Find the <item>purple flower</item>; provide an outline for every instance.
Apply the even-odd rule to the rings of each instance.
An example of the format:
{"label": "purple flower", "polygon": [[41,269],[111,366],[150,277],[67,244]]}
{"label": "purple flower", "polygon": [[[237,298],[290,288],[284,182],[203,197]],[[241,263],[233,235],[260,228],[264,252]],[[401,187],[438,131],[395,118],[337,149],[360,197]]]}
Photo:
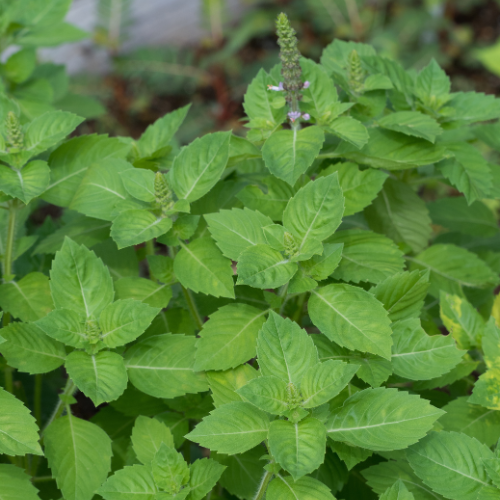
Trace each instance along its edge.
{"label": "purple flower", "polygon": [[309,88],[310,84],[310,82],[309,81],[305,81],[303,85],[303,89],[305,89]]}
{"label": "purple flower", "polygon": [[302,116],[303,119],[307,121],[308,120],[310,119],[310,115],[308,113],[304,113]]}
{"label": "purple flower", "polygon": [[282,91],[284,90],[283,86],[283,82],[280,82],[278,86],[268,85],[268,90],[278,91]]}
{"label": "purple flower", "polygon": [[288,116],[292,122],[296,122],[294,121],[301,117],[301,113],[298,111],[290,111],[288,114]]}

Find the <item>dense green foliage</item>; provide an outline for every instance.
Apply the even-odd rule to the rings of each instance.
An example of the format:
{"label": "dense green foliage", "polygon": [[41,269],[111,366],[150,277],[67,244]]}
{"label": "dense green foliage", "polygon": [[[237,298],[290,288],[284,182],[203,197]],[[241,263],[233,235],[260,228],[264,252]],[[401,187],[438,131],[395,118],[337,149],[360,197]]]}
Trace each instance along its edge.
{"label": "dense green foliage", "polygon": [[[248,131],[246,139],[225,131],[208,134],[179,149],[174,137],[190,108],[180,108],[157,121],[138,139],[92,135],[67,138],[83,119],[64,110],[50,110],[31,118],[20,102],[3,94],[0,103],[0,250],[2,261],[0,353],[3,371],[0,383],[0,496],[13,500],[126,500],[239,499],[250,500],[415,499],[487,500],[500,497],[500,296],[495,294],[500,274],[500,166],[492,161],[499,143],[500,100],[483,94],[451,92],[449,79],[434,60],[418,74],[376,54],[372,46],[336,40],[324,50],[320,64],[299,57],[293,31],[283,13],[278,19],[283,65],[260,71],[249,86],[244,100]],[[58,206],[62,215],[37,226],[33,215]],[[84,395],[92,417],[78,413]]]}

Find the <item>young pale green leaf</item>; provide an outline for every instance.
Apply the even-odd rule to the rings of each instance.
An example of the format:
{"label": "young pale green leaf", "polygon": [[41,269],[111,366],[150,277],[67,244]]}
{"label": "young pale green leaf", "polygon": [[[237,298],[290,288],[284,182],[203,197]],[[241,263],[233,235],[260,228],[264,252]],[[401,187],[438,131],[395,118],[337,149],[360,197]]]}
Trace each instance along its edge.
{"label": "young pale green leaf", "polygon": [[329,360],[311,367],[306,371],[300,383],[300,387],[303,398],[302,406],[306,408],[313,408],[326,403],[339,394],[349,382],[359,369],[359,366],[352,364],[348,364],[339,360]]}
{"label": "young pale green leaf", "polygon": [[204,216],[208,224],[209,231],[224,255],[233,260],[237,260],[239,256],[245,249],[258,244],[265,244],[266,240],[263,233],[262,228],[273,223],[269,217],[263,215],[256,210],[234,208],[231,210],[222,210],[218,213],[212,214],[208,214]]}
{"label": "young pale green leaf", "polygon": [[386,75],[394,85],[395,88],[405,96],[407,101],[411,103],[412,102],[411,95],[414,91],[414,77],[402,67],[400,63],[391,59],[384,57],[376,56],[374,51],[370,54],[366,54],[366,57],[363,57],[363,62],[372,72]]}
{"label": "young pale green leaf", "polygon": [[193,241],[187,245],[182,244],[182,249],[176,256],[174,262],[174,273],[183,286],[192,290],[197,293],[199,292],[217,297],[223,297],[234,298],[234,286],[232,277],[233,273],[231,266],[231,261],[224,257],[214,242],[211,238],[201,238]]}
{"label": "young pale green leaf", "polygon": [[416,80],[415,93],[424,104],[426,106],[434,110],[437,110],[447,103],[451,97],[449,94],[450,92],[451,83],[449,78],[433,58],[430,63],[423,69],[419,73]]}
{"label": "young pale green leaf", "polygon": [[414,494],[410,493],[402,480],[398,480],[393,486],[389,488],[380,496],[380,500],[415,500]]}
{"label": "young pale green leaf", "polygon": [[425,204],[409,186],[397,180],[390,178],[385,183],[383,188],[371,205],[365,209],[365,216],[370,227],[373,231],[384,234],[394,240],[397,244],[404,243],[415,252],[420,252],[426,247],[432,232],[431,221]]}
{"label": "young pale green leaf", "polygon": [[268,487],[266,496],[271,500],[335,500],[328,487],[320,481],[309,476],[301,478],[295,481],[289,476],[284,477],[278,474],[271,482]]}
{"label": "young pale green leaf", "polygon": [[166,308],[172,296],[172,291],[171,287],[164,284],[163,285],[156,283],[151,280],[135,276],[122,278],[115,282],[116,298],[121,300],[134,299],[155,308]]}
{"label": "young pale green leaf", "polygon": [[137,150],[140,158],[146,158],[152,156],[158,151],[168,146],[169,143],[183,122],[191,106],[187,105],[163,116],[148,127],[136,143]]}
{"label": "young pale green leaf", "polygon": [[385,279],[403,270],[404,264],[403,254],[393,241],[382,235],[368,231],[353,229],[338,232],[328,239],[329,243],[343,244],[342,259],[339,265],[333,274],[335,279],[357,283],[361,281],[368,281],[374,283],[381,283]]}
{"label": "young pale green leaf", "polygon": [[367,128],[359,121],[349,116],[341,116],[331,122],[326,129],[326,131],[342,139],[356,148],[359,149],[363,148],[369,141],[369,134]]}
{"label": "young pale green leaf", "polygon": [[482,459],[493,458],[493,454],[489,448],[473,438],[459,433],[442,431],[432,433],[410,448],[407,452],[408,461],[419,478],[435,492],[451,499],[458,500],[475,500],[481,488],[489,486],[489,480]]}
{"label": "young pale green leaf", "polygon": [[444,412],[430,405],[428,401],[395,389],[377,388],[379,389],[366,389],[355,394],[346,400],[342,407],[334,409],[326,425],[328,438],[338,441],[343,441],[354,446],[358,446],[375,451],[389,451],[403,449],[415,443],[424,436],[432,427],[434,423]]}
{"label": "young pale green leaf", "polygon": [[252,449],[267,438],[270,423],[268,415],[248,402],[234,402],[222,406],[214,410],[197,425],[194,430],[186,436],[190,440],[198,443],[202,446],[221,453],[233,455]]}
{"label": "young pale green leaf", "polygon": [[149,326],[160,310],[142,302],[132,299],[119,300],[107,306],[101,313],[99,320],[99,324],[101,331],[101,339],[107,347],[113,348],[131,342],[140,336]]}
{"label": "young pale green leaf", "polygon": [[195,370],[224,370],[236,367],[255,357],[257,334],[264,323],[267,312],[242,303],[225,305],[210,316],[209,320],[205,323],[196,344],[195,365]]}
{"label": "young pale green leaf", "polygon": [[282,256],[282,254],[266,245],[260,244],[248,248],[241,253],[238,259],[237,271],[238,275],[237,285],[248,285],[257,288],[265,289],[272,288],[277,288],[287,283],[296,273],[298,268],[297,264]]}
{"label": "young pale green leaf", "polygon": [[343,244],[336,244],[326,243],[324,246],[323,254],[319,256],[317,255],[313,256],[310,260],[302,263],[302,267],[305,269],[306,273],[316,280],[320,281],[328,278],[334,271],[337,267],[342,257]]}
{"label": "young pale green leaf", "polygon": [[392,342],[390,324],[387,313],[382,304],[367,292],[360,288],[343,284],[332,284],[313,292],[308,304],[309,312],[312,322],[331,340],[342,346],[363,352],[369,352],[390,359]]}
{"label": "young pale green leaf", "polygon": [[500,367],[499,363],[500,359],[500,329],[495,325],[495,320],[492,316],[485,327],[482,344],[487,371],[480,376],[474,387],[472,396],[467,400],[471,403],[480,405],[493,410],[500,410]]}
{"label": "young pale green leaf", "polygon": [[172,220],[169,218],[159,217],[152,213],[146,210],[128,210],[121,213],[114,219],[111,229],[111,236],[116,243],[119,249],[141,243],[158,237],[170,230],[172,226]]}
{"label": "young pale green leaf", "polygon": [[438,122],[429,116],[416,111],[399,111],[385,116],[378,121],[378,124],[383,128],[408,135],[422,138],[434,144],[436,138],[443,132]]}
{"label": "young pale green leaf", "polygon": [[280,378],[272,376],[264,376],[255,378],[235,392],[242,397],[243,401],[247,401],[264,411],[276,415],[280,415],[287,411],[289,399],[287,390],[288,384]]}
{"label": "young pale green leaf", "polygon": [[478,199],[488,198],[492,187],[492,179],[491,170],[487,162],[483,157],[480,151],[470,144],[463,142],[462,143],[450,144],[447,145],[448,149],[454,156],[454,158],[448,159],[438,165],[443,174],[459,191],[463,193],[469,204],[471,204]]}
{"label": "young pale green leaf", "polygon": [[158,491],[150,468],[143,465],[137,465],[127,466],[117,471],[111,476],[107,480],[96,492],[106,500],[137,500],[138,497],[142,500],[155,500]]}
{"label": "young pale green leaf", "polygon": [[28,409],[14,396],[0,387],[0,406],[3,410],[0,414],[0,433],[2,437],[0,441],[0,453],[4,453],[8,455],[27,455],[25,454],[44,455],[39,444],[38,428],[35,420]]}
{"label": "young pale green leaf", "polygon": [[[99,486],[104,482],[111,467],[111,441],[107,434],[96,425],[68,414],[53,421],[44,433],[45,455],[54,478],[65,499],[70,500],[91,500]],[[86,474],[80,474],[83,469]]]}
{"label": "young pale green leaf", "polygon": [[210,458],[203,458],[195,461],[190,467],[190,478],[189,485],[191,489],[189,494],[186,500],[201,500],[215,485],[226,468],[225,466]]}
{"label": "young pale green leaf", "polygon": [[404,319],[419,317],[429,286],[429,273],[416,270],[415,271],[398,273],[386,279],[370,290],[377,300],[383,304],[389,315],[389,319],[393,322]]}
{"label": "young pale green leaf", "polygon": [[453,369],[461,360],[465,352],[458,349],[453,337],[440,335],[430,336],[422,329],[419,319],[411,318],[393,323],[392,327],[394,344],[392,348],[392,356],[391,360],[393,368],[395,374],[411,380],[427,380],[439,377]]}
{"label": "young pale green leaf", "polygon": [[465,298],[441,292],[440,297],[440,317],[453,338],[456,340],[459,347],[467,350],[479,345],[485,328],[485,322],[478,312]]}
{"label": "young pale green leaf", "polygon": [[22,469],[14,465],[6,464],[0,464],[0,483],[2,486],[2,496],[7,500],[40,500],[38,493],[38,491],[32,483],[28,474]]}
{"label": "young pale green leaf", "polygon": [[94,253],[83,246],[78,245],[67,237],[60,251],[56,253],[50,274],[51,278],[50,286],[54,302],[57,308],[65,308],[83,314],[88,318],[101,312],[113,299],[114,293],[112,279],[108,270],[100,259]]}
{"label": "young pale green leaf", "polygon": [[296,480],[312,472],[318,468],[324,460],[326,445],[326,434],[325,427],[319,420],[309,417],[297,423],[283,420],[276,420],[271,423],[269,430],[269,446],[271,454],[282,467]]}
{"label": "young pale green leaf", "polygon": [[259,376],[259,372],[247,364],[243,364],[234,369],[221,372],[211,371],[206,373],[208,382],[212,395],[214,406],[218,407],[231,402],[243,401],[236,391],[252,380]]}
{"label": "young pale green leaf", "polygon": [[346,362],[358,368],[355,375],[373,387],[378,387],[387,380],[392,373],[392,367],[390,361],[381,357],[366,353],[361,353],[349,350],[336,344],[323,335],[313,335],[312,337],[318,350],[319,358],[321,362],[329,360],[337,360]]}
{"label": "young pale green leaf", "polygon": [[229,147],[231,132],[216,132],[194,140],[191,144],[183,148],[180,153],[175,159],[172,169],[169,171],[168,180],[179,199],[184,199],[190,202],[197,200],[207,193],[216,184],[225,168],[228,161]]}
{"label": "young pale green leaf", "polygon": [[491,410],[478,405],[467,402],[468,397],[464,396],[453,400],[442,408],[446,413],[440,418],[439,422],[446,431],[452,431],[465,434],[476,439],[490,448],[497,442],[500,437],[500,411]]}
{"label": "young pale green leaf", "polygon": [[300,382],[307,370],[318,363],[318,354],[311,337],[296,323],[288,319],[284,319],[272,311],[269,317],[259,333],[257,341],[257,352],[260,370],[264,376],[276,376],[288,383],[296,384]]}
{"label": "young pale green leaf", "polygon": [[143,202],[150,203],[155,201],[155,192],[154,187],[155,175],[153,171],[141,168],[132,168],[119,172],[124,186],[129,195]]}
{"label": "young pale green leaf", "polygon": [[69,375],[81,391],[92,400],[95,406],[115,400],[123,393],[127,385],[128,380],[127,373],[122,356],[116,353],[108,351],[102,351],[96,354],[90,355],[82,351],[74,351],[68,355],[65,363],[65,367]]}
{"label": "young pale green leaf", "polygon": [[13,197],[18,198],[26,204],[30,203],[33,198],[37,197],[46,190],[50,182],[50,169],[45,161],[36,160],[30,162],[20,170],[10,168],[4,165],[0,165],[0,183],[3,192]]}
{"label": "young pale green leaf", "polygon": [[269,217],[274,221],[280,221],[284,210],[289,200],[295,193],[294,189],[284,181],[273,176],[269,176],[263,178],[259,187],[252,185],[247,186],[236,194],[236,197],[247,207],[253,210],[257,210]]}
{"label": "young pale green leaf", "polygon": [[324,142],[324,133],[319,127],[313,126],[299,130],[279,130],[273,133],[265,143],[262,149],[262,155],[265,162],[266,166],[273,175],[287,182],[290,186],[294,186],[300,175],[304,174],[311,165],[318,154]]}
{"label": "young pale green leaf", "polygon": [[170,494],[176,494],[189,482],[190,474],[188,464],[184,461],[183,456],[172,447],[168,446],[164,443],[161,443],[159,449],[154,458],[151,464],[154,480],[158,488],[165,491]]}
{"label": "young pale green leaf", "polygon": [[435,297],[439,297],[440,291],[457,295],[462,295],[461,287],[483,288],[497,284],[499,280],[495,272],[482,260],[474,254],[463,248],[450,244],[435,244],[415,257],[407,258],[411,261],[411,269],[428,269],[430,273],[430,284],[429,293]]}
{"label": "young pale green leaf", "polygon": [[41,329],[34,324],[16,322],[9,325],[1,330],[2,336],[5,341],[0,347],[1,354],[6,358],[9,365],[23,372],[34,374],[50,372],[63,364],[66,357],[66,352],[64,346],[60,343],[46,335]]}
{"label": "young pale green leaf", "polygon": [[5,312],[9,312],[12,316],[26,322],[35,321],[45,316],[53,309],[54,305],[50,291],[49,282],[48,278],[44,274],[37,272],[33,272],[26,275],[18,282],[12,281],[0,285],[0,306]]}
{"label": "young pale green leaf", "polygon": [[174,448],[174,442],[172,434],[169,428],[163,423],[153,418],[149,418],[144,416],[138,416],[133,427],[131,438],[134,451],[138,459],[145,465],[149,465],[163,442],[170,447]]}
{"label": "young pale green leaf", "polygon": [[146,394],[160,398],[173,398],[190,393],[202,392],[207,390],[207,385],[203,374],[194,372],[193,366],[194,362],[194,348],[196,340],[193,336],[165,334],[151,337],[136,344],[127,352],[125,357],[128,374],[133,385]]}
{"label": "young pale green leaf", "polygon": [[296,195],[290,200],[283,214],[283,223],[286,229],[295,235],[300,240],[299,253],[311,239],[322,241],[332,235],[340,224],[344,210],[344,198],[338,180],[338,175],[335,173],[308,183],[298,191]]}
{"label": "young pale green leaf", "polygon": [[479,200],[469,205],[464,197],[452,197],[450,198],[443,198],[428,204],[428,207],[433,223],[440,225],[450,230],[477,237],[492,237],[498,234],[499,230],[496,218],[492,210]]}
{"label": "young pale green leaf", "polygon": [[344,216],[348,216],[359,212],[371,203],[381,189],[388,176],[385,172],[370,168],[361,171],[356,164],[349,162],[344,163],[337,163],[329,167],[319,175],[329,175],[330,173],[337,172],[340,186],[345,200],[345,205]]}

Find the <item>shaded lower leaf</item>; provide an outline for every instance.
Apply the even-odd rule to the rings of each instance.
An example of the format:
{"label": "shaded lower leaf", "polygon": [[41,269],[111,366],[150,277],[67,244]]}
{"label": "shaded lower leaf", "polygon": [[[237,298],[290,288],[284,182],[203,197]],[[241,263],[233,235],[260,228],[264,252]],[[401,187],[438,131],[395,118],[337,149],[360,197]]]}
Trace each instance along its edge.
{"label": "shaded lower leaf", "polygon": [[40,500],[38,493],[38,491],[32,483],[28,474],[22,469],[13,465],[8,464],[0,464],[0,482],[2,489],[1,493],[3,498],[6,500]]}

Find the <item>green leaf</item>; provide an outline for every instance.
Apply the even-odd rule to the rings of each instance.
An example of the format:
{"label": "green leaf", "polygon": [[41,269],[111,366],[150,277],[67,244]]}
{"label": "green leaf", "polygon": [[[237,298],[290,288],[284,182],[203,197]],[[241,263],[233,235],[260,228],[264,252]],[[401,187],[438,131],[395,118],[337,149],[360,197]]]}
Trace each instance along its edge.
{"label": "green leaf", "polygon": [[324,132],[318,127],[313,126],[299,130],[280,130],[273,133],[265,143],[262,149],[262,154],[264,162],[271,173],[280,179],[286,181],[289,185],[294,186],[299,177],[311,166],[314,160],[319,153],[324,141]]}
{"label": "green leaf", "polygon": [[40,500],[37,489],[33,485],[28,474],[22,469],[13,465],[0,464],[0,484],[2,484],[2,497],[6,500]]}
{"label": "green leaf", "polygon": [[124,362],[122,356],[116,353],[108,351],[102,351],[96,354],[90,355],[82,351],[74,351],[68,355],[65,365],[68,374],[82,392],[93,401],[94,405],[97,406],[104,402],[109,402],[117,399],[124,391],[127,385],[128,380]]}
{"label": "green leaf", "polygon": [[111,231],[111,236],[117,244],[119,249],[141,243],[158,237],[167,232],[172,226],[172,220],[168,218],[159,217],[146,210],[128,210],[123,212],[114,219]]}
{"label": "green leaf", "polygon": [[25,454],[44,455],[39,444],[38,428],[35,420],[28,409],[14,396],[0,387],[0,404],[2,411],[0,414],[0,433],[2,437],[0,441],[0,453],[4,453],[8,455],[27,455]]}
{"label": "green leaf", "polygon": [[344,216],[352,215],[362,210],[371,203],[381,189],[388,176],[385,172],[370,168],[361,171],[355,163],[345,162],[347,163],[338,163],[330,166],[326,170],[321,172],[321,176],[330,174],[337,171],[340,185],[343,194],[345,198],[345,205]]}
{"label": "green leaf", "polygon": [[26,322],[35,321],[47,315],[53,309],[54,305],[50,291],[48,278],[40,272],[33,272],[28,274],[17,282],[13,281],[0,285],[0,306],[5,312],[9,312],[12,316]]}
{"label": "green leaf", "polygon": [[426,485],[436,492],[454,500],[475,500],[481,488],[489,485],[489,480],[483,464],[482,459],[493,458],[493,454],[489,448],[471,437],[453,432],[433,432],[417,444],[411,447],[407,452],[408,461],[415,472]]}
{"label": "green leaf", "polygon": [[385,183],[383,188],[371,205],[365,211],[365,216],[371,229],[376,232],[384,234],[399,244],[404,242],[413,252],[420,252],[426,247],[432,232],[431,221],[424,201],[407,185],[390,177]]}
{"label": "green leaf", "polygon": [[149,203],[154,202],[156,198],[154,189],[155,175],[153,171],[147,169],[137,168],[130,168],[119,173],[124,187],[129,194],[133,197],[144,202]]}
{"label": "green leaf", "polygon": [[457,342],[460,348],[468,350],[475,346],[479,345],[485,328],[485,323],[483,319],[476,309],[464,298],[455,295],[451,295],[441,291],[440,298],[440,316],[444,324],[452,336]]}
{"label": "green leaf", "polygon": [[284,319],[273,311],[260,331],[257,340],[257,351],[259,366],[263,376],[274,376],[280,378],[288,383],[296,384],[300,382],[307,370],[318,363],[318,354],[311,337],[296,323],[288,319]]}
{"label": "green leaf", "polygon": [[269,444],[270,452],[279,464],[297,480],[317,469],[324,460],[326,445],[326,433],[324,425],[319,420],[309,417],[297,423],[283,420],[276,420],[271,423],[269,430]]}
{"label": "green leaf", "polygon": [[430,336],[422,329],[419,319],[413,318],[392,323],[394,345],[392,349],[393,354],[391,360],[394,373],[402,377],[412,380],[426,380],[439,377],[453,369],[461,360],[465,352],[458,350],[453,337],[440,335]]}
{"label": "green leaf", "polygon": [[349,471],[353,469],[356,465],[366,460],[374,454],[371,450],[367,450],[363,448],[348,445],[348,444],[340,442],[330,442],[329,446],[344,463]]}
{"label": "green leaf", "polygon": [[346,141],[341,142],[334,152],[335,157],[346,158],[357,163],[364,164],[372,167],[390,170],[399,170],[413,168],[439,162],[452,155],[444,145],[434,145],[423,139],[410,137],[400,133],[376,128],[371,128],[369,132],[369,142],[360,149]]}
{"label": "green leaf", "polygon": [[496,453],[496,457],[493,459],[490,458],[483,461],[487,472],[490,478],[496,486],[500,488],[500,460],[498,457],[498,453]]}
{"label": "green leaf", "polygon": [[434,144],[437,136],[441,134],[442,130],[438,122],[429,116],[416,111],[399,111],[385,116],[378,121],[378,124],[383,128],[408,135],[422,138]]}
{"label": "green leaf", "polygon": [[483,340],[482,338],[482,344],[487,371],[480,376],[474,387],[472,396],[467,400],[471,403],[480,405],[495,410],[500,410],[500,367],[499,363],[500,359],[500,330],[495,324],[495,320],[492,316],[485,327]]}
{"label": "green leaf", "polygon": [[242,303],[225,305],[210,316],[209,320],[204,324],[196,344],[195,365],[196,370],[224,370],[236,367],[255,357],[257,335],[265,320],[264,316],[268,311],[263,311]]}
{"label": "green leaf", "polygon": [[326,403],[339,394],[346,386],[359,369],[359,366],[348,364],[338,360],[329,360],[309,368],[302,378],[300,385],[303,401],[301,405],[306,408],[313,408]]}
{"label": "green leaf", "polygon": [[5,63],[2,68],[7,79],[15,83],[22,83],[28,79],[36,68],[37,60],[36,51],[32,49],[21,49],[10,56]]}
{"label": "green leaf", "polygon": [[88,338],[86,330],[86,325],[85,316],[69,309],[58,309],[51,312],[46,316],[36,322],[36,325],[47,335],[52,338],[69,346],[79,348],[83,348],[87,347]]}
{"label": "green leaf", "polygon": [[439,167],[443,174],[458,190],[464,194],[469,204],[472,204],[476,199],[488,198],[492,187],[492,177],[490,168],[487,162],[479,151],[473,146],[467,143],[447,144],[448,150],[454,154],[454,158],[449,159],[440,163]]}
{"label": "green leaf", "polygon": [[374,283],[381,283],[385,279],[403,270],[404,265],[403,254],[391,240],[382,235],[368,231],[353,229],[338,232],[328,239],[328,243],[343,243],[342,260],[333,274],[335,279],[357,283],[361,281],[368,281]]}
{"label": "green leaf", "polygon": [[338,441],[343,441],[353,446],[358,446],[375,451],[389,451],[403,449],[415,443],[424,436],[432,427],[434,423],[444,412],[430,405],[429,402],[414,395],[394,389],[379,388],[377,389],[366,389],[355,394],[347,399],[342,407],[334,409],[331,416],[326,425],[328,438]]}
{"label": "green leaf", "polygon": [[102,260],[96,257],[95,253],[80,245],[66,237],[62,247],[55,257],[50,274],[51,278],[50,286],[54,302],[57,308],[66,308],[86,315],[87,318],[100,313],[113,299],[114,293],[112,279],[107,268],[103,264]]}
{"label": "green leaf", "polygon": [[452,431],[465,434],[476,439],[490,448],[497,442],[500,437],[500,411],[491,410],[483,407],[476,404],[472,404],[467,401],[468,397],[464,396],[453,400],[442,408],[446,413],[440,418],[439,422],[446,431]]}
{"label": "green leaf", "polygon": [[409,492],[405,485],[403,481],[398,480],[393,486],[389,488],[380,496],[380,500],[414,500],[415,498],[413,494]]}
{"label": "green leaf", "polygon": [[63,345],[49,337],[39,328],[36,325],[17,322],[11,324],[1,330],[2,336],[5,341],[0,347],[0,351],[10,365],[18,370],[32,374],[46,373],[56,369],[63,364],[66,357],[66,352]]}
{"label": "green leaf", "polygon": [[289,476],[283,477],[279,474],[271,482],[268,487],[266,497],[268,496],[270,500],[335,500],[328,487],[321,482],[311,477],[302,477],[295,481]]}
{"label": "green leaf", "polygon": [[342,116],[337,118],[330,123],[327,128],[327,132],[339,137],[356,148],[359,149],[363,148],[369,141],[369,133],[365,126],[359,121],[349,116]]}
{"label": "green leaf", "polygon": [[312,337],[318,350],[319,357],[321,362],[328,360],[337,360],[344,361],[357,368],[356,375],[362,380],[374,387],[378,387],[389,378],[392,372],[392,367],[389,361],[381,357],[365,353],[354,352],[339,346],[322,335],[315,335]]}
{"label": "green leaf", "polygon": [[115,282],[116,298],[124,300],[129,299],[134,299],[145,303],[154,308],[166,308],[172,296],[172,291],[170,286],[158,284],[148,279],[137,277],[127,277],[119,279]]}
{"label": "green leaf", "polygon": [[50,169],[45,161],[36,160],[30,162],[20,170],[10,168],[4,165],[0,165],[0,182],[3,192],[21,200],[28,205],[32,199],[37,197],[47,189],[50,181]]}
{"label": "green leaf", "polygon": [[365,63],[372,72],[379,73],[387,76],[394,85],[395,88],[404,95],[409,104],[412,102],[411,94],[414,92],[414,78],[406,71],[404,69],[399,62],[383,57],[377,56],[373,53],[371,54],[367,54],[368,57],[363,57],[363,63]]}
{"label": "green leaf", "polygon": [[131,382],[141,391],[151,396],[163,398],[172,398],[191,393],[206,391],[207,387],[204,375],[193,371],[195,345],[196,339],[191,336],[165,334],[148,338],[136,344],[126,352],[125,358],[127,371]]}
{"label": "green leaf", "polygon": [[218,452],[231,455],[244,452],[253,448],[267,438],[270,422],[266,413],[258,409],[249,403],[241,402],[234,402],[222,406],[214,410],[197,425],[194,430],[186,436],[190,440],[198,443],[202,446]]}
{"label": "green leaf", "polygon": [[192,202],[202,197],[216,184],[225,168],[228,161],[229,147],[231,132],[216,132],[194,140],[189,146],[184,147],[174,161],[172,168],[169,172],[168,178],[169,182],[179,199],[183,199]]}
{"label": "green leaf", "polygon": [[231,210],[222,210],[218,213],[205,215],[209,230],[212,236],[215,240],[223,255],[233,260],[237,260],[239,256],[245,249],[258,244],[265,244],[266,240],[262,231],[263,227],[272,224],[272,220],[268,217],[255,210],[234,208]]}
{"label": "green leaf", "polygon": [[326,279],[331,275],[338,265],[342,257],[343,244],[335,244],[325,243],[323,254],[319,256],[317,255],[313,256],[309,261],[302,263],[303,268],[306,270],[307,274],[316,280],[320,281]]}
{"label": "green leaf", "polygon": [[151,156],[155,153],[168,145],[183,122],[190,108],[190,104],[167,114],[149,126],[136,143],[136,145],[140,158],[146,158]]}
{"label": "green leaf", "polygon": [[282,254],[266,245],[260,244],[248,248],[240,254],[237,267],[238,276],[237,285],[248,285],[257,288],[265,289],[270,288],[277,288],[287,283],[294,275],[298,270],[297,264],[282,256]]}
{"label": "green leaf", "polygon": [[398,273],[386,279],[370,290],[377,300],[383,304],[389,315],[389,319],[393,322],[414,317],[419,317],[429,286],[429,273],[416,270],[415,271]]}
{"label": "green leaf", "polygon": [[290,200],[283,214],[283,225],[300,240],[299,253],[312,239],[322,241],[332,235],[340,224],[344,210],[344,200],[338,180],[338,175],[334,173],[330,175],[308,183],[298,191],[296,195]]}
{"label": "green leaf", "polygon": [[243,364],[234,369],[220,372],[210,371],[206,373],[215,408],[231,402],[244,401],[236,391],[253,379],[259,376],[258,372],[248,364]]}
{"label": "green leaf", "polygon": [[376,300],[372,295],[360,288],[343,284],[332,284],[313,292],[308,304],[309,314],[313,323],[331,340],[342,346],[355,350],[374,353],[390,360],[392,342],[390,324],[387,314],[381,303]]}
{"label": "green leaf", "polygon": [[193,241],[187,245],[182,244],[182,249],[176,256],[174,262],[174,272],[181,284],[199,294],[199,292],[217,297],[223,297],[234,298],[233,272],[231,266],[231,261],[224,257],[211,238],[201,238]]}
{"label": "green leaf", "polygon": [[188,464],[184,460],[182,456],[172,447],[167,446],[165,443],[161,443],[159,449],[154,458],[151,464],[154,479],[156,484],[160,489],[165,491],[170,494],[178,493],[189,481],[190,475]]}
{"label": "green leaf", "polygon": [[464,197],[454,197],[450,198],[443,198],[428,204],[428,207],[433,223],[440,225],[450,230],[478,237],[491,237],[498,234],[499,228],[494,213],[483,203],[478,201],[469,206]]}
{"label": "green leaf", "polygon": [[149,418],[144,416],[138,416],[133,427],[131,439],[134,451],[140,462],[146,465],[150,464],[160,447],[161,443],[165,443],[168,447],[174,447],[174,441],[170,429],[163,423],[153,418]]}
{"label": "green leaf", "polygon": [[149,266],[150,272],[156,279],[168,285],[177,282],[173,269],[173,260],[171,257],[160,255],[147,255],[147,261]]}
{"label": "green leaf", "polygon": [[[66,500],[91,500],[99,486],[104,482],[111,467],[111,440],[104,431],[94,424],[74,417],[70,414],[53,421],[44,433],[45,454],[50,468],[60,490]],[[83,469],[85,474],[80,473]]]}
{"label": "green leaf", "polygon": [[155,500],[155,496],[158,490],[155,484],[151,470],[145,465],[137,465],[127,466],[117,471],[111,476],[107,480],[96,492],[106,500],[135,500],[139,498],[142,500]]}
{"label": "green leaf", "polygon": [[450,92],[451,83],[449,78],[443,70],[439,66],[433,58],[430,63],[423,69],[419,73],[416,80],[415,93],[424,104],[426,106],[434,110],[437,110],[447,103],[451,97],[449,94]]}
{"label": "green leaf", "polygon": [[278,377],[270,376],[261,376],[250,381],[245,385],[236,391],[243,399],[243,401],[247,401],[262,410],[271,414],[280,415],[284,413],[288,410],[288,400],[287,383]]}
{"label": "green leaf", "polygon": [[447,293],[454,294],[462,294],[461,289],[462,286],[477,288],[484,288],[498,283],[498,277],[488,265],[474,254],[464,249],[451,244],[435,244],[424,251],[415,257],[408,258],[411,263],[411,269],[428,269],[430,272],[430,284],[429,293],[436,297],[438,297],[441,290]]}
{"label": "green leaf", "polygon": [[201,500],[215,485],[226,468],[225,466],[210,458],[203,458],[195,461],[190,467],[190,477],[189,486],[192,488],[186,500]]}
{"label": "green leaf", "polygon": [[471,123],[495,119],[500,117],[500,100],[491,95],[486,95],[479,92],[458,92],[452,94],[452,98],[447,105],[453,109],[455,113],[448,115],[448,121],[463,121]]}

